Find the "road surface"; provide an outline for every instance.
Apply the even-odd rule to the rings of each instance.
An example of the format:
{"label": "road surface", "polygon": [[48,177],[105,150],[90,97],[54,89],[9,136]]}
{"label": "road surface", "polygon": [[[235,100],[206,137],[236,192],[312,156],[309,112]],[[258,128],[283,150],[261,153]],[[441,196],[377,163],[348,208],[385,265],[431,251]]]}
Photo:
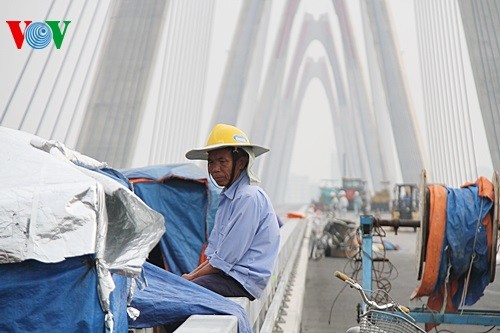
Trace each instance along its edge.
{"label": "road surface", "polygon": [[[309,260],[307,267],[306,283],[302,317],[302,333],[339,333],[344,332],[350,327],[356,324],[356,305],[360,300],[359,294],[350,288],[344,288],[344,283],[333,276],[336,270],[343,271],[350,275],[354,269],[361,269],[354,262],[346,258],[332,257],[326,257],[317,261]],[[384,274],[388,276],[388,281],[391,287],[390,294],[397,302],[407,305],[411,308],[426,303],[425,299],[419,302],[409,302],[410,293],[421,283],[417,279],[415,247],[416,235],[412,228],[400,228],[396,236],[390,229],[386,227],[386,239],[399,246],[400,250],[387,252],[387,257],[391,263],[384,264]],[[500,311],[500,289],[499,274],[497,265],[496,280],[487,287],[484,296],[474,305],[473,309],[491,310]],[[498,328],[487,331],[492,327],[455,325],[443,324],[437,327],[439,332],[469,333],[474,332],[500,332]],[[361,271],[357,280],[361,283]],[[423,327],[423,323],[418,325]]]}

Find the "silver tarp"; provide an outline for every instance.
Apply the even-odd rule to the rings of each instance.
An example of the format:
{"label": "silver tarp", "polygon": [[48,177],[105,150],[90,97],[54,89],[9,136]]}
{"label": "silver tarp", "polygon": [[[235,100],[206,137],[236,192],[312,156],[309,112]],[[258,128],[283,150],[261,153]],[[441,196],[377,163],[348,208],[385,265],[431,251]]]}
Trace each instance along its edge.
{"label": "silver tarp", "polygon": [[[148,253],[159,241],[165,230],[163,216],[150,208],[130,190],[111,178],[95,171],[107,165],[74,151],[55,141],[48,141],[30,134],[6,128],[0,126],[0,264],[19,262],[29,259],[33,259],[46,263],[60,262],[66,258],[95,253],[101,304],[106,313],[109,309],[109,294],[115,288],[110,273],[117,273],[131,277],[138,277]],[[112,326],[112,315],[108,314],[107,319],[108,327]]]}
{"label": "silver tarp", "polygon": [[99,201],[99,191],[103,190],[94,179],[82,173],[75,167],[31,146],[30,141],[32,136],[25,133],[0,127],[0,154],[1,158],[0,187],[0,263],[10,263],[33,259],[47,263],[58,262],[70,257],[94,253],[96,248],[97,222],[99,207],[105,203]]}
{"label": "silver tarp", "polygon": [[[9,263],[32,259],[47,263],[63,261],[65,257],[70,257],[99,252],[111,270],[130,276],[138,276],[143,263],[149,252],[159,240],[164,231],[163,216],[150,208],[132,192],[111,178],[93,171],[106,165],[69,149],[60,143],[46,140],[22,132],[0,127],[0,156],[2,156],[0,179],[0,263]],[[102,218],[103,226],[97,225]]]}

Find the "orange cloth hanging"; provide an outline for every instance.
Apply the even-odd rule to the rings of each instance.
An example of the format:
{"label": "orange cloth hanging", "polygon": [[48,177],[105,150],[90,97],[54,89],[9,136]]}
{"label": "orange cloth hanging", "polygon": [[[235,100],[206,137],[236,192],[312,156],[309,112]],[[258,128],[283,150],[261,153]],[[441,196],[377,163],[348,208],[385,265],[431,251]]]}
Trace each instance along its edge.
{"label": "orange cloth hanging", "polygon": [[424,296],[429,296],[433,291],[437,281],[443,244],[446,224],[446,206],[447,192],[446,188],[440,185],[428,185],[430,206],[429,219],[429,234],[426,249],[425,264],[422,279],[420,284],[413,292],[410,298],[412,299]]}

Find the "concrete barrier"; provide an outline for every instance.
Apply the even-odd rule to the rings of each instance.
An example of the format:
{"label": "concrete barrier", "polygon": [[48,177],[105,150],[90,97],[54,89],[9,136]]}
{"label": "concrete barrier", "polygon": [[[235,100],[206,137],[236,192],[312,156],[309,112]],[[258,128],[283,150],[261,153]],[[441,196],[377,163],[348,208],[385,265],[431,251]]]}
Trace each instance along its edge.
{"label": "concrete barrier", "polygon": [[[305,280],[305,267],[307,267],[309,234],[310,227],[307,219],[299,219],[288,219],[280,230],[281,239],[278,257],[271,279],[262,297],[253,301],[243,297],[229,298],[241,306],[245,310],[254,333],[271,333],[277,331],[283,331],[278,325],[286,326],[287,332],[300,332],[301,317]],[[203,332],[220,333],[237,333],[237,320],[236,316],[220,315],[191,315],[174,333],[199,333]],[[294,317],[289,320],[284,310],[288,302],[294,305]],[[154,333],[152,328],[129,330],[134,333]],[[294,283],[293,292],[289,289]],[[283,318],[290,321],[289,323],[284,322]],[[295,309],[298,305],[299,309]]]}
{"label": "concrete barrier", "polygon": [[203,315],[192,315],[186,320],[184,324],[175,331],[177,333],[208,333],[206,332],[215,333],[237,333],[238,326],[237,325],[237,319],[235,316],[223,315],[215,315],[211,316]]}

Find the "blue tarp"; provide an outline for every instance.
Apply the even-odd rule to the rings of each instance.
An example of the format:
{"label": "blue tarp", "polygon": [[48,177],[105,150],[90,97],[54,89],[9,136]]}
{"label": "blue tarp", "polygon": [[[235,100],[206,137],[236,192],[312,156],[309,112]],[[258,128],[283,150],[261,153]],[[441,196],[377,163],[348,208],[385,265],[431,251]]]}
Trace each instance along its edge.
{"label": "blue tarp", "polygon": [[133,182],[134,192],[150,207],[164,216],[166,231],[160,241],[160,248],[170,272],[179,275],[189,272],[197,266],[202,252],[204,243],[208,240],[208,236],[213,227],[215,215],[218,204],[218,195],[220,191],[208,180],[208,173],[202,170],[194,164],[188,163],[152,166],[133,169],[120,170],[124,175]]}
{"label": "blue tarp", "polygon": [[105,175],[111,178],[127,188],[132,191],[133,191],[133,187],[132,185],[126,177],[121,172],[117,170],[112,168],[107,167],[105,168],[92,170],[94,171]]}
{"label": "blue tarp", "polygon": [[[44,263],[34,260],[28,260],[18,263],[0,265],[0,332],[86,332],[91,333],[106,332],[104,314],[100,305],[97,290],[97,274],[93,265],[94,259],[92,255],[70,258],[58,263]],[[113,275],[117,289],[111,294],[111,310],[114,316],[115,333],[126,333],[128,329],[126,309],[127,293],[127,277]]]}
{"label": "blue tarp", "polygon": [[478,186],[473,185],[468,187],[458,189],[448,188],[447,201],[446,231],[441,256],[438,280],[435,289],[437,290],[444,284],[447,272],[447,263],[451,264],[450,278],[459,280],[459,288],[453,297],[453,303],[457,308],[460,304],[466,276],[470,266],[473,254],[475,255],[470,276],[470,281],[464,305],[473,305],[479,300],[489,282],[489,267],[487,233],[486,229],[482,222],[492,207],[493,203],[489,199],[478,196]]}
{"label": "blue tarp", "polygon": [[186,320],[191,314],[210,315],[218,314],[221,315],[235,315],[238,319],[238,333],[251,333],[252,329],[247,317],[244,309],[236,303],[209,290],[195,284],[149,263],[144,263],[144,273],[148,286],[142,290],[136,290],[131,306],[139,310],[141,315],[134,321],[129,318],[129,328],[142,328],[159,326]]}

